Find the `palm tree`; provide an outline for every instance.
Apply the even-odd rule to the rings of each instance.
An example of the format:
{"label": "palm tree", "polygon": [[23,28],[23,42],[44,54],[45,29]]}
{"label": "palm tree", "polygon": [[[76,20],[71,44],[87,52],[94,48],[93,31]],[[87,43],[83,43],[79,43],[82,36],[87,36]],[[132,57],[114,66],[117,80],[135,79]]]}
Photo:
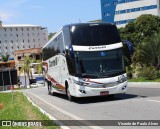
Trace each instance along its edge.
{"label": "palm tree", "polygon": [[35,62],[40,64],[37,66],[37,70],[38,74],[42,74],[42,61],[40,60],[38,60]]}
{"label": "palm tree", "polygon": [[33,61],[33,59],[32,58],[27,56],[28,57],[24,57],[24,59],[21,63],[22,66],[20,70],[20,74],[23,73],[24,73],[25,77],[25,87],[26,85],[26,73],[29,79],[29,85],[30,83],[30,79],[34,79],[33,78],[31,70],[31,67],[30,66]]}

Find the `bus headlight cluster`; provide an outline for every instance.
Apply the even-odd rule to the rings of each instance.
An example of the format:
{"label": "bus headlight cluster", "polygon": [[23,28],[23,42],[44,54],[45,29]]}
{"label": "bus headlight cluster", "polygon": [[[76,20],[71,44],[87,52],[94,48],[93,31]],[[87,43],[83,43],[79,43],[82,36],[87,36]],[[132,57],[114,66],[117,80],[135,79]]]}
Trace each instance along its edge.
{"label": "bus headlight cluster", "polygon": [[74,80],[75,83],[80,86],[85,86],[90,85],[84,81],[80,80],[78,81]]}
{"label": "bus headlight cluster", "polygon": [[126,81],[127,79],[128,78],[123,75],[122,75],[118,77],[118,82],[122,83]]}

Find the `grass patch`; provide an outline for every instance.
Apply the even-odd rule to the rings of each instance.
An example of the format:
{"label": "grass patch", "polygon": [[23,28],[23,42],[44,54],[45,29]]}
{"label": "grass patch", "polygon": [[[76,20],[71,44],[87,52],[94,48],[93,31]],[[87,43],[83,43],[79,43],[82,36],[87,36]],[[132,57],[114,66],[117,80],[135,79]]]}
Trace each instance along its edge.
{"label": "grass patch", "polygon": [[160,78],[159,78],[152,80],[148,80],[144,78],[137,78],[135,79],[128,79],[128,82],[160,82]]}
{"label": "grass patch", "polygon": [[[12,94],[10,93],[0,93],[0,120],[50,120],[47,116],[41,113],[38,109],[39,108],[34,107],[21,92],[14,92],[14,103],[12,103]],[[55,124],[55,126],[39,127],[9,127],[5,127],[5,129],[31,129],[59,129],[60,127]]]}

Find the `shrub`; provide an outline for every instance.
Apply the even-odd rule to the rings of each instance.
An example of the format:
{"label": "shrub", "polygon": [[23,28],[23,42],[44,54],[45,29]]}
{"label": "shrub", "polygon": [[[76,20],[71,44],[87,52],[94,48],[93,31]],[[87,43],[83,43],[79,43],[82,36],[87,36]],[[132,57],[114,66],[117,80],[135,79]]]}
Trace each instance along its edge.
{"label": "shrub", "polygon": [[139,74],[139,77],[144,77],[149,80],[152,80],[158,78],[158,72],[155,67],[151,66],[150,67],[144,66],[141,70]]}
{"label": "shrub", "polygon": [[133,73],[131,66],[127,66],[126,69],[127,76],[128,78],[132,78],[132,71]]}

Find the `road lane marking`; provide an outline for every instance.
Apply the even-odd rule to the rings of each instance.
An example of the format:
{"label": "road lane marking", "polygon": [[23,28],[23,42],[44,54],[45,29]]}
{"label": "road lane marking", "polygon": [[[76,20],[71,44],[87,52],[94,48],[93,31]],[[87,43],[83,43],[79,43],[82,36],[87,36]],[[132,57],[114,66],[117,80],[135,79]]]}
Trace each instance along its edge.
{"label": "road lane marking", "polygon": [[[29,92],[29,94],[30,94],[38,98],[39,99],[53,108],[64,114],[66,114],[66,115],[71,117],[76,120],[85,120],[81,118],[66,111],[50,103],[46,101],[41,97],[36,95]],[[102,128],[98,126],[94,126],[95,125],[91,123],[86,121],[85,123],[88,123],[89,125],[93,125],[93,126],[89,126],[90,128],[95,129],[102,129]]]}
{"label": "road lane marking", "polygon": [[147,99],[149,100],[146,101],[150,101],[160,103],[160,101],[156,100]]}

